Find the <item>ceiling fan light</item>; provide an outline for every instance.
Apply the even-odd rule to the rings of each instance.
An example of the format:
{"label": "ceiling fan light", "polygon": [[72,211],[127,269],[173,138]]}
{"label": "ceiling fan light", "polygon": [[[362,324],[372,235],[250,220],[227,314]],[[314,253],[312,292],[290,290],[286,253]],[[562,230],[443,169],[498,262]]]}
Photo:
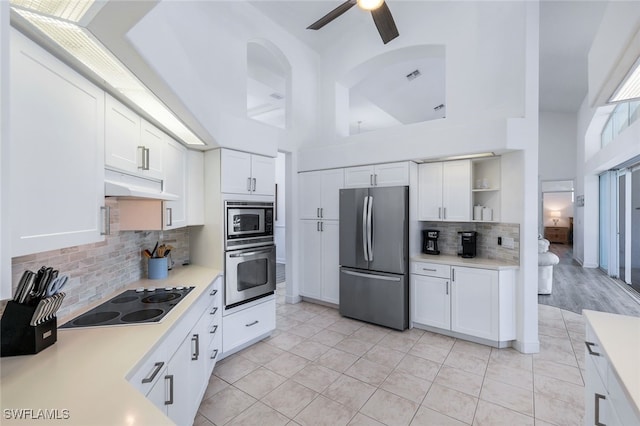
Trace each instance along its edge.
{"label": "ceiling fan light", "polygon": [[357,0],[357,3],[360,8],[366,10],[374,10],[379,8],[384,2],[384,0]]}

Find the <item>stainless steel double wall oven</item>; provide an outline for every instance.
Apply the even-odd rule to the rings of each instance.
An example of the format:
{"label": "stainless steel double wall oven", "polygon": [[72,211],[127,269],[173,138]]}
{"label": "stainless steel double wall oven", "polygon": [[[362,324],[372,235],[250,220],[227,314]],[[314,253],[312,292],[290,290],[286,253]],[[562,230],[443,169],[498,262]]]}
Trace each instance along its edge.
{"label": "stainless steel double wall oven", "polygon": [[238,201],[225,201],[224,206],[226,219],[225,224],[225,308],[230,308],[273,293],[276,287],[276,248],[274,244],[274,202]]}

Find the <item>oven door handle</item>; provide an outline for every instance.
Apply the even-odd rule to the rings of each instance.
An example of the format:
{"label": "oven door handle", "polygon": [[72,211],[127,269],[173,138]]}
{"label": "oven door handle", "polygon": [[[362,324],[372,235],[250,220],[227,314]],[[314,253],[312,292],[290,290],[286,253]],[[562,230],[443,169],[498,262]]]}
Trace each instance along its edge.
{"label": "oven door handle", "polygon": [[259,250],[248,252],[237,253],[233,253],[229,254],[229,257],[235,258],[240,257],[246,257],[255,255],[260,254],[264,254],[269,253],[273,250],[270,247],[269,249],[263,250]]}

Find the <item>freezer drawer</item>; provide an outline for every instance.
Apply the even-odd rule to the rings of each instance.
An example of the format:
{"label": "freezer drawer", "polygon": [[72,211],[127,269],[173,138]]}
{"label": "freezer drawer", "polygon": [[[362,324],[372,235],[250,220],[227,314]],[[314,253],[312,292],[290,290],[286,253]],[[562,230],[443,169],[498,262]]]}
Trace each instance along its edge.
{"label": "freezer drawer", "polygon": [[371,273],[367,271],[347,268],[340,268],[340,302],[339,311],[341,315],[352,318],[404,331],[408,326],[408,275],[403,275],[379,273]]}

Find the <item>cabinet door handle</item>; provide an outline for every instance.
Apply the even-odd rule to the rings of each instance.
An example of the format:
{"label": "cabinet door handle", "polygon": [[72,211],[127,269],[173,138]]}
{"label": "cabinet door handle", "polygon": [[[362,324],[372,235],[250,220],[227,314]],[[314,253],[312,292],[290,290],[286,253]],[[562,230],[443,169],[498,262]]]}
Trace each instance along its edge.
{"label": "cabinet door handle", "polygon": [[217,289],[213,289],[211,293],[210,292],[210,296],[214,296],[216,295],[218,291]]}
{"label": "cabinet door handle", "polygon": [[251,179],[249,176],[247,179],[247,191],[250,192],[251,192]]}
{"label": "cabinet door handle", "polygon": [[446,285],[446,295],[449,295],[449,283],[447,280]]}
{"label": "cabinet door handle", "polygon": [[320,209],[318,206],[317,211],[317,218],[318,218],[322,217],[320,215]]}
{"label": "cabinet door handle", "polygon": [[210,358],[213,359],[215,359],[216,358],[218,353],[218,349],[215,349],[212,354]]}
{"label": "cabinet door handle", "polygon": [[169,389],[169,396],[168,401],[166,398],[164,404],[167,405],[172,405],[174,402],[174,376],[172,375],[169,375],[165,376],[165,384],[166,386],[166,381],[168,381]]}
{"label": "cabinet door handle", "polygon": [[320,223],[318,220],[317,225],[317,232],[320,232]]}
{"label": "cabinet door handle", "polygon": [[443,207],[443,219],[446,219],[446,207]]}
{"label": "cabinet door handle", "polygon": [[455,279],[455,269],[452,268],[451,272],[452,276],[452,280],[454,283]]}
{"label": "cabinet door handle", "polygon": [[438,207],[438,219],[442,219],[442,207]]}
{"label": "cabinet door handle", "polygon": [[324,231],[323,226],[323,222],[320,222],[320,231],[322,232]]}
{"label": "cabinet door handle", "polygon": [[257,320],[253,321],[252,323],[246,324],[245,325],[246,327],[250,327],[255,325],[259,323],[259,321]]}
{"label": "cabinet door handle", "polygon": [[252,181],[253,183],[252,188],[252,192],[255,192],[256,190],[256,178],[253,178]]}
{"label": "cabinet door handle", "polygon": [[110,206],[101,206],[99,210],[104,211],[104,215],[103,230],[100,234],[101,235],[110,235]]}
{"label": "cabinet door handle", "polygon": [[167,220],[165,226],[172,226],[172,208],[169,207],[165,209],[167,214],[166,213]]}
{"label": "cabinet door handle", "polygon": [[210,312],[210,315],[215,315],[218,309],[218,307],[214,307]]}
{"label": "cabinet door handle", "polygon": [[320,208],[320,218],[323,218],[323,208]]}
{"label": "cabinet door handle", "polygon": [[372,175],[374,176],[374,186],[377,186],[377,174]]}
{"label": "cabinet door handle", "polygon": [[141,163],[142,163],[138,168],[138,169],[143,170],[149,170],[150,149],[145,147],[146,146],[137,146],[139,147],[137,148],[141,150]]}
{"label": "cabinet door handle", "polygon": [[160,371],[164,365],[164,362],[157,362],[154,364],[154,368],[150,375],[142,379],[142,381],[141,381],[143,384],[152,382]]}
{"label": "cabinet door handle", "polygon": [[193,361],[198,360],[199,356],[199,334],[194,334],[191,339],[192,343],[195,343],[194,349],[192,352],[191,360]]}
{"label": "cabinet door handle", "polygon": [[587,348],[589,355],[598,356],[600,356],[600,353],[592,350],[592,346],[595,346],[596,344],[592,342],[589,342],[585,341],[585,344]]}
{"label": "cabinet door handle", "polygon": [[594,406],[595,410],[595,426],[606,426],[606,424],[600,422],[600,400],[606,400],[606,396],[596,393],[595,394],[595,402]]}
{"label": "cabinet door handle", "polygon": [[210,330],[210,334],[215,334],[218,328],[218,325],[214,325],[212,329]]}

